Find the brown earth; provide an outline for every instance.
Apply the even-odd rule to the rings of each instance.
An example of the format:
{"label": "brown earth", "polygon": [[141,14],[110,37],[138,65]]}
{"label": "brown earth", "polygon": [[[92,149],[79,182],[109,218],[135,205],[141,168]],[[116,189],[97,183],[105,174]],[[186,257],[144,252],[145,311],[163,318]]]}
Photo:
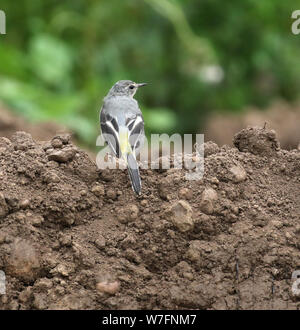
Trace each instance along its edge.
{"label": "brown earth", "polygon": [[298,147],[300,150],[300,105],[290,105],[283,102],[276,102],[263,111],[253,107],[246,108],[244,112],[236,114],[223,113],[213,114],[209,117],[204,129],[205,139],[212,140],[218,144],[223,145],[225,144],[232,145],[232,136],[244,127],[251,126],[259,126],[263,127],[266,123],[266,127],[271,127],[276,130],[279,141],[280,139],[281,148],[289,150],[294,149]]}
{"label": "brown earth", "polygon": [[51,139],[55,134],[60,133],[65,133],[70,131],[64,126],[56,123],[48,121],[48,122],[31,123],[21,116],[7,109],[2,105],[0,103],[0,136],[8,137],[9,138],[17,131],[25,131],[30,133],[35,140],[41,141],[45,141]]}
{"label": "brown earth", "polygon": [[234,147],[219,147],[212,142],[205,143],[205,175],[201,181],[185,181],[185,170],[141,170],[143,194],[137,198],[131,190],[126,170],[98,170],[87,154],[71,144],[67,135],[56,136],[49,142],[35,142],[29,134],[22,132],[15,133],[10,140],[0,137],[0,269],[6,273],[6,295],[0,295],[0,309],[300,309],[300,297],[292,293],[292,273],[300,267],[300,150],[281,150],[274,131],[261,128],[247,128],[234,136]]}
{"label": "brown earth", "polygon": [[[72,135],[72,142],[78,145],[78,138],[70,129],[63,125],[53,121],[35,122],[31,122],[22,116],[8,109],[0,103],[0,137],[6,137],[10,139],[16,131],[23,131],[27,132],[31,135],[34,140],[41,141],[46,141],[51,139],[57,134],[64,134],[68,133]],[[91,159],[95,160],[96,156],[93,150],[86,148],[85,150]]]}

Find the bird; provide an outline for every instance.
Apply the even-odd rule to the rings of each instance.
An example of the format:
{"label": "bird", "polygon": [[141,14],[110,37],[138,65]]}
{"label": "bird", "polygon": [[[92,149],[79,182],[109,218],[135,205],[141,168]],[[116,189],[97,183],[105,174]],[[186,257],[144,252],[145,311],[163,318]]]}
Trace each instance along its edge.
{"label": "bird", "polygon": [[138,195],[141,195],[141,182],[138,164],[136,158],[144,142],[145,135],[144,126],[144,119],[137,101],[133,98],[139,87],[147,85],[147,83],[136,83],[130,80],[120,80],[113,85],[106,96],[104,97],[102,107],[100,111],[100,123],[102,135],[104,140],[110,148],[114,156],[125,161],[128,171],[133,191]]}

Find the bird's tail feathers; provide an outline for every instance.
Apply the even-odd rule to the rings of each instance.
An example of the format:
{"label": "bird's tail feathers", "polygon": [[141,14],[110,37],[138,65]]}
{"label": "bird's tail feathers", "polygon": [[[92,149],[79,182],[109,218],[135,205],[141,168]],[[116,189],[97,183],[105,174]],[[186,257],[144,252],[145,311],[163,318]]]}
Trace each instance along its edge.
{"label": "bird's tail feathers", "polygon": [[127,165],[128,171],[132,186],[133,191],[138,195],[142,194],[141,193],[141,182],[138,165],[134,155],[132,154],[134,153],[128,153],[127,156]]}

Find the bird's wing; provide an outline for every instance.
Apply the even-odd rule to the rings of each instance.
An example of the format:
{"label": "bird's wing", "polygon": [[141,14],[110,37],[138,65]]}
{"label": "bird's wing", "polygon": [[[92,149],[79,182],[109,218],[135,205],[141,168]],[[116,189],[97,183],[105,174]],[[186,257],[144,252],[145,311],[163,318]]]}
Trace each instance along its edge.
{"label": "bird's wing", "polygon": [[129,143],[133,152],[137,155],[144,141],[144,121],[141,113],[139,113],[134,116],[127,118],[126,123],[126,127],[128,128],[129,134]]}
{"label": "bird's wing", "polygon": [[104,139],[107,143],[116,157],[120,158],[121,156],[121,152],[119,142],[119,127],[118,122],[116,117],[112,116],[102,107],[100,114],[100,123],[101,127],[102,135]]}

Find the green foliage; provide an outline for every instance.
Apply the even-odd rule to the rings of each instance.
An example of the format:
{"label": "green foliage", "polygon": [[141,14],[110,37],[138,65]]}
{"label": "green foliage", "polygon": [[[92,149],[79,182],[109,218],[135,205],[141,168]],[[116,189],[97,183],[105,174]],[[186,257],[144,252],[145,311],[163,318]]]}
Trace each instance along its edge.
{"label": "green foliage", "polygon": [[113,83],[120,79],[131,79],[138,82],[150,82],[149,86],[139,91],[137,96],[144,114],[147,132],[186,133],[196,132],[212,110],[239,111],[246,105],[266,106],[273,98],[283,98],[292,101],[298,98],[300,89],[299,38],[291,33],[291,11],[300,8],[300,1],[288,0],[228,0],[123,0],[74,0],[70,1],[46,0],[1,0],[1,9],[5,11],[7,19],[7,35],[0,35],[0,99],[16,111],[35,121],[52,119],[67,125],[75,131],[84,143],[94,146],[99,129],[98,116],[102,100]]}
{"label": "green foliage", "polygon": [[38,79],[44,83],[54,87],[60,88],[61,83],[64,82],[63,86],[70,85],[70,76],[73,65],[73,55],[66,43],[50,35],[42,34],[38,34],[31,39],[30,41],[29,47],[28,62],[33,73]]}

